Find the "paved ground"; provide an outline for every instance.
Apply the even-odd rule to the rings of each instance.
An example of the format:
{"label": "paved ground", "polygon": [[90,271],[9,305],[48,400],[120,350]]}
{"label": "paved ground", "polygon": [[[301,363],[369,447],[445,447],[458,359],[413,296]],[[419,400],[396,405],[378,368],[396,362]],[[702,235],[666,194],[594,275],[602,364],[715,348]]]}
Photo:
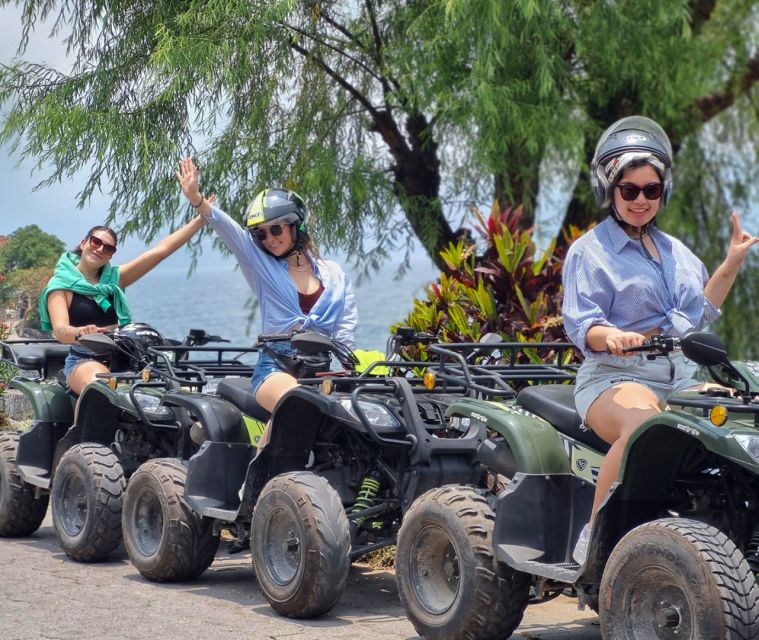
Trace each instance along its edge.
{"label": "paved ground", "polygon": [[[354,566],[347,589],[340,602],[330,614],[314,621],[295,621],[282,618],[271,610],[257,587],[248,554],[230,556],[221,552],[210,569],[195,582],[179,585],[154,584],[143,579],[125,557],[93,566],[72,562],[59,550],[49,517],[35,536],[27,539],[0,539],[0,639],[5,640],[43,639],[48,640],[127,640],[154,637],[162,640],[213,639],[277,640],[370,639],[413,640],[418,638],[400,606],[393,574]],[[589,611],[578,612],[574,600],[560,598],[553,602],[529,607],[524,620],[513,640],[601,640],[595,614]]]}

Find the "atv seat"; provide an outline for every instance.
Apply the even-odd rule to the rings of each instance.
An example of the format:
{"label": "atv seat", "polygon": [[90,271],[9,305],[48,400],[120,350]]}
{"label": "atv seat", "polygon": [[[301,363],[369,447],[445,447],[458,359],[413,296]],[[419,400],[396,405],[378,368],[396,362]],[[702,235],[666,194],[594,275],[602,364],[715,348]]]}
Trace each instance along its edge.
{"label": "atv seat", "polygon": [[582,421],[576,410],[574,402],[574,385],[546,384],[526,387],[520,391],[516,403],[547,421],[559,431],[576,440],[584,443],[603,454],[607,452],[610,446],[589,429],[582,428]]}
{"label": "atv seat", "polygon": [[69,353],[69,345],[62,344],[55,342],[44,343],[16,344],[12,345],[4,344],[2,348],[2,360],[12,364],[22,370],[31,371],[36,371],[45,378],[50,378],[62,368]]}
{"label": "atv seat", "polygon": [[249,378],[227,378],[219,382],[216,390],[216,394],[224,398],[233,404],[244,413],[263,422],[269,421],[270,413],[263,408],[256,400],[251,386],[251,382]]}

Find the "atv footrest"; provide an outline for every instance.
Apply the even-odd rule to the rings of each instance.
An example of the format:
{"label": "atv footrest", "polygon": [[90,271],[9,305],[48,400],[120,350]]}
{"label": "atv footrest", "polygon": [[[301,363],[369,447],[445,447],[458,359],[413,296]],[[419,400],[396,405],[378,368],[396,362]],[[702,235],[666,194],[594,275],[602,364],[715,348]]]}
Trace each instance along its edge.
{"label": "atv footrest", "polygon": [[[519,563],[520,570],[527,573],[555,580],[561,582],[571,584],[575,582],[579,576],[580,570],[580,566],[575,563],[560,563],[552,564],[529,561],[524,561]],[[508,545],[498,545],[498,555],[504,554],[509,555],[519,555],[519,549]]]}
{"label": "atv footrest", "polygon": [[20,474],[25,482],[31,485],[45,489],[49,489],[51,480],[49,470],[45,468],[37,467],[26,465],[20,465],[18,468]]}

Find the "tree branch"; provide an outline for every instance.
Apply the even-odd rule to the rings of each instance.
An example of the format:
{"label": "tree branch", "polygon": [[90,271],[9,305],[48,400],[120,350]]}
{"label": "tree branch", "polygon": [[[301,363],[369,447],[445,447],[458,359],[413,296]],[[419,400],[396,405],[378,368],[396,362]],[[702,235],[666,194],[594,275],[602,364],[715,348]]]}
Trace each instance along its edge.
{"label": "tree branch", "polygon": [[749,91],[754,84],[759,80],[759,49],[748,61],[741,75],[728,82],[727,87],[723,92],[714,93],[708,96],[704,96],[696,100],[693,107],[702,123],[706,123],[720,113],[733,105],[737,99]]}

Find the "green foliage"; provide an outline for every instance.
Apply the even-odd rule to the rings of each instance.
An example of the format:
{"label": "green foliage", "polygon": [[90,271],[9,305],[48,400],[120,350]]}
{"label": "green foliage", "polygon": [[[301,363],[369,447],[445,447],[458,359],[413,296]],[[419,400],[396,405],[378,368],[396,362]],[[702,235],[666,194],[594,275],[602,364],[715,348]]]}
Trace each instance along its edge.
{"label": "green foliage", "polygon": [[[561,315],[562,286],[561,271],[565,249],[556,247],[553,243],[541,254],[537,252],[531,230],[520,229],[521,208],[499,209],[496,202],[487,218],[478,210],[473,210],[476,221],[475,228],[484,242],[485,249],[482,255],[476,255],[476,243],[461,241],[451,244],[441,254],[449,272],[441,274],[439,282],[430,284],[426,299],[415,299],[413,311],[397,326],[409,326],[418,331],[430,332],[445,342],[477,342],[485,333],[498,333],[504,341],[542,342],[566,341]],[[525,352],[528,359],[540,360],[539,354]],[[570,241],[579,234],[575,231]]]}
{"label": "green foliage", "polygon": [[65,249],[63,242],[54,235],[43,231],[38,226],[33,224],[14,230],[0,249],[0,273],[9,274],[17,270],[22,270],[40,266],[53,266]]}
{"label": "green foliage", "polygon": [[[757,114],[753,101],[757,76],[757,4],[752,0],[645,0],[610,2],[603,0],[438,0],[407,2],[402,0],[241,2],[176,0],[105,2],[29,0],[21,2],[27,32],[49,16],[75,59],[70,73],[21,61],[0,70],[0,102],[7,114],[0,140],[50,170],[45,184],[87,173],[80,195],[81,206],[96,189],[111,192],[111,222],[118,213],[128,216],[127,230],[153,236],[180,212],[173,173],[178,155],[199,155],[204,188],[218,192],[224,208],[239,215],[251,195],[268,183],[297,187],[314,212],[312,228],[326,249],[339,247],[380,260],[415,235],[435,261],[453,236],[445,205],[453,199],[492,199],[494,183],[502,202],[525,202],[524,226],[529,226],[542,174],[550,189],[557,175],[577,180],[568,221],[582,219],[583,226],[597,215],[587,187],[587,161],[600,131],[618,117],[638,111],[661,121],[679,143],[700,133],[703,124],[724,111],[726,126],[721,142],[741,147],[745,161],[738,180],[745,186],[756,178]],[[678,162],[678,180],[703,168]],[[684,211],[673,205],[673,219]],[[407,224],[397,224],[399,211]]]}

